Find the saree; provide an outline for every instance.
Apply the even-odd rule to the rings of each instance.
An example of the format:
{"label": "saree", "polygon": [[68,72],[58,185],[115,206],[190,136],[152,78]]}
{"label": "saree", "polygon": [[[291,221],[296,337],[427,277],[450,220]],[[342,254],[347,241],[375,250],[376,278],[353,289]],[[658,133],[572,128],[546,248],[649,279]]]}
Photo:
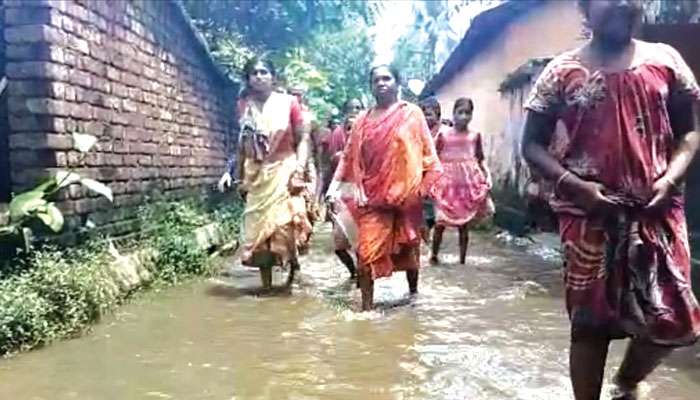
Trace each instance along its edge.
{"label": "saree", "polygon": [[423,197],[432,194],[432,187],[442,171],[434,144],[421,110],[417,106],[404,102],[398,102],[375,118],[370,118],[371,110],[361,114],[353,127],[333,181],[338,182],[351,192],[353,201],[345,203],[348,210],[346,223],[351,230],[354,223],[357,233],[355,246],[362,271],[374,279],[391,276],[394,271],[419,269],[420,228],[423,224],[422,206]]}
{"label": "saree", "polygon": [[297,257],[299,250],[307,247],[312,227],[310,221],[304,191],[297,195],[291,195],[289,191],[289,182],[297,166],[297,160],[294,130],[304,123],[301,107],[294,97],[273,92],[261,109],[244,98],[239,103],[240,125],[250,127],[242,132],[239,141],[241,149],[245,156],[241,188],[247,193],[243,219],[241,260],[244,265],[259,266],[258,258],[272,255],[275,264],[284,266],[288,261]]}
{"label": "saree", "polygon": [[625,71],[609,73],[589,69],[575,51],[562,54],[551,62],[540,77],[525,107],[531,111],[550,115],[563,122],[567,129],[561,152],[552,153],[564,167],[581,178],[603,184],[607,195],[623,205],[615,214],[602,217],[588,215],[568,196],[555,192],[549,202],[557,214],[565,261],[566,304],[572,326],[572,339],[603,335],[610,339],[629,337],[641,338],[660,345],[679,346],[693,344],[700,334],[700,307],[691,290],[690,275],[690,253],[682,192],[675,193],[669,205],[654,213],[644,210],[653,195],[652,185],[666,173],[673,154],[675,139],[667,104],[675,101],[700,102],[700,90],[690,70],[676,50],[669,46],[636,41],[635,63]]}

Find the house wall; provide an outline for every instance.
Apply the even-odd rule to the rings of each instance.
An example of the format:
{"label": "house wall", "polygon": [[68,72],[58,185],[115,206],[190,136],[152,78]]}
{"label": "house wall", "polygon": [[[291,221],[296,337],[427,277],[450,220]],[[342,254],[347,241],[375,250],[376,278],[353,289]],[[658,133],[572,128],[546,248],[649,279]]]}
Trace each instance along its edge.
{"label": "house wall", "polygon": [[[227,81],[219,75],[190,25],[174,1],[123,0],[119,1],[71,0],[4,0],[4,32],[7,61],[5,72],[9,80],[8,90],[11,185],[15,192],[35,184],[39,178],[61,168],[76,167],[80,174],[106,182],[115,193],[114,204],[85,192],[79,185],[64,191],[58,205],[68,217],[67,224],[74,228],[82,225],[89,219],[109,234],[125,233],[136,229],[135,209],[151,190],[176,194],[214,184],[225,165],[225,140],[231,123],[233,100]],[[97,148],[84,159],[73,149],[71,132],[90,133],[99,137]]]}
{"label": "house wall", "polygon": [[503,97],[498,90],[499,86],[508,74],[532,58],[550,56],[578,46],[582,40],[582,18],[575,2],[563,1],[552,1],[507,27],[501,38],[473,62],[467,65],[445,85],[435,92],[445,115],[451,117],[454,100],[462,96],[470,96],[475,102],[474,120],[471,127],[484,135],[488,163],[493,172],[495,185],[520,185],[524,167],[519,154],[519,147],[522,124],[521,99]]}

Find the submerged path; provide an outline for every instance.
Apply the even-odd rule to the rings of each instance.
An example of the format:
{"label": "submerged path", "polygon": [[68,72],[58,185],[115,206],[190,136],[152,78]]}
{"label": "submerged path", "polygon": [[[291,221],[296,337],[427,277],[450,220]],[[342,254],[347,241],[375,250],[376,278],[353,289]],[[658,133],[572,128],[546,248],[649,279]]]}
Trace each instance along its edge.
{"label": "submerged path", "polygon": [[[520,248],[480,234],[473,238],[467,267],[457,265],[454,233],[447,234],[443,264],[423,269],[419,298],[409,302],[403,273],[377,283],[378,312],[358,313],[359,294],[331,252],[327,225],[317,232],[312,251],[302,265],[302,278],[291,297],[256,298],[245,289],[257,286],[257,271],[237,267],[232,275],[150,294],[120,309],[116,315],[82,338],[63,342],[0,362],[0,399],[40,400],[165,399],[384,400],[504,400],[559,400],[572,398],[567,375],[568,324],[563,309],[559,268],[546,248]],[[695,400],[700,392],[700,347],[676,353],[650,380],[652,398],[667,400]],[[608,376],[619,361],[624,344],[615,343]]]}

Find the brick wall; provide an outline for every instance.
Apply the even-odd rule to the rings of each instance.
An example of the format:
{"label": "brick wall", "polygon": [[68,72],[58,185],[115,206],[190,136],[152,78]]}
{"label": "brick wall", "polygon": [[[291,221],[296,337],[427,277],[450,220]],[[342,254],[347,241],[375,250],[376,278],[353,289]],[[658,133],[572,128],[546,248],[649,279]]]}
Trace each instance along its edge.
{"label": "brick wall", "polygon": [[[4,27],[7,64],[11,181],[13,190],[20,190],[36,183],[37,179],[57,168],[79,166],[79,173],[109,184],[115,195],[114,204],[86,193],[78,186],[72,187],[61,197],[60,206],[72,227],[83,225],[88,219],[112,234],[126,233],[136,228],[133,211],[151,190],[178,194],[215,183],[223,170],[227,135],[231,126],[234,88],[215,66],[176,0],[3,0],[5,23]],[[71,132],[91,133],[100,137],[97,148],[83,160],[72,148]]]}

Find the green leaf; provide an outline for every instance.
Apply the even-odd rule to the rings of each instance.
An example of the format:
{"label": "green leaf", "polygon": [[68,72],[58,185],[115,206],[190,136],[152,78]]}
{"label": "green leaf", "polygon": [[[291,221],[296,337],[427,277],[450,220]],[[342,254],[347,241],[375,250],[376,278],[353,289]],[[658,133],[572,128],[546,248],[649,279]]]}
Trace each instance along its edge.
{"label": "green leaf", "polygon": [[107,198],[111,203],[113,200],[113,194],[111,189],[107,186],[95,180],[86,178],[80,180],[81,184],[90,190],[103,196]]}
{"label": "green leaf", "polygon": [[45,192],[41,191],[33,191],[23,193],[13,198],[9,204],[10,220],[14,222],[21,220],[21,219],[30,215],[47,204],[46,200],[43,197]]}
{"label": "green leaf", "polygon": [[94,136],[89,134],[73,133],[72,136],[73,136],[74,148],[82,153],[86,153],[92,149],[92,147],[96,144],[98,139]]}
{"label": "green leaf", "polygon": [[53,231],[57,233],[63,229],[64,223],[64,218],[60,210],[53,203],[49,203],[42,212],[37,213],[37,217],[47,226]]}
{"label": "green leaf", "polygon": [[68,171],[60,170],[55,173],[55,179],[59,188],[63,188],[75,183],[81,182],[81,178],[78,174]]}

